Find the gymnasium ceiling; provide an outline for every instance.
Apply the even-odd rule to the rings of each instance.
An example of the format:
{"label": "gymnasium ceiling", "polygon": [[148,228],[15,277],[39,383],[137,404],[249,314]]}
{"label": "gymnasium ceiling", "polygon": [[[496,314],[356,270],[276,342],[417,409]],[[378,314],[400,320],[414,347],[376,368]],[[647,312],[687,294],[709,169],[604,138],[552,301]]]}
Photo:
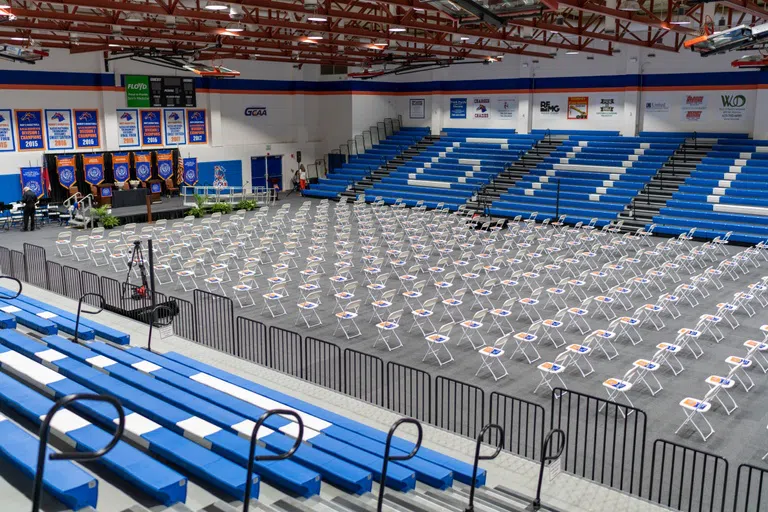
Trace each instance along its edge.
{"label": "gymnasium ceiling", "polygon": [[[199,60],[250,59],[300,64],[329,64],[363,67],[385,63],[412,64],[435,62],[448,63],[495,60],[514,53],[543,59],[576,52],[602,57],[614,55],[627,45],[644,47],[656,51],[681,52],[684,39],[701,33],[703,23],[712,22],[716,30],[741,24],[765,23],[768,19],[768,6],[748,0],[730,0],[714,3],[684,3],[679,0],[441,0],[244,0],[221,2],[202,0],[0,0],[0,44],[27,45],[66,49],[73,54],[97,52],[109,57],[124,55],[181,52]],[[3,9],[13,15],[2,17]]]}

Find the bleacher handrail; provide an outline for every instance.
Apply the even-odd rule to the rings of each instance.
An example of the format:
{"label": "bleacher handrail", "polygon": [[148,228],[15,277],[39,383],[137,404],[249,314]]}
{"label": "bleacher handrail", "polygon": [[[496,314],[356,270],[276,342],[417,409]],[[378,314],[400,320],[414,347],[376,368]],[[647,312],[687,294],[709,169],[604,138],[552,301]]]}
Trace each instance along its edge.
{"label": "bleacher handrail", "polygon": [[[532,504],[532,508],[535,512],[541,508],[541,492],[543,481],[544,470],[547,462],[552,462],[558,459],[564,451],[566,442],[566,437],[564,431],[560,429],[552,429],[547,435],[544,441],[541,457],[538,480],[536,496]],[[548,455],[547,453],[552,438],[554,434],[558,434],[559,443],[554,454]]]}
{"label": "bleacher handrail", "polygon": [[[385,446],[380,482],[377,504],[377,512],[382,512],[385,485],[389,461],[404,461],[412,459],[417,453],[421,447],[423,436],[423,429],[420,422],[412,418],[400,418],[393,424],[388,433]],[[417,427],[418,436],[416,443],[410,453],[403,455],[390,455],[392,439],[399,426],[406,423],[413,424]]]}
{"label": "bleacher handrail", "polygon": [[53,418],[58,411],[77,401],[94,401],[111,403],[118,414],[118,424],[111,440],[106,446],[96,452],[82,452],[76,451],[51,453],[48,458],[54,460],[94,461],[109,453],[117,444],[123,435],[125,427],[125,412],[119,400],[113,396],[83,393],[62,396],[48,411],[41,425],[39,433],[39,446],[35,476],[33,487],[32,512],[38,512],[40,508],[43,484],[43,475],[46,456],[47,443]]}
{"label": "bleacher handrail", "polygon": [[[474,499],[477,477],[478,466],[480,460],[493,460],[498,456],[503,448],[504,442],[504,430],[499,424],[486,424],[477,436],[475,455],[473,465],[473,472],[471,481],[468,506],[466,507],[465,512],[474,512]],[[489,455],[480,455],[483,438],[492,429],[498,431],[499,435],[499,441],[495,451]]]}
{"label": "bleacher handrail", "polygon": [[[99,293],[89,292],[81,295],[78,301],[77,315],[75,325],[73,342],[78,345],[79,341],[78,339],[79,335],[79,327],[80,323],[81,313],[92,314],[99,314],[104,310],[106,306],[106,302],[104,296]],[[82,307],[83,301],[88,297],[98,297],[100,301],[99,309],[96,311],[82,311]]]}
{"label": "bleacher handrail", "polygon": [[4,275],[0,275],[0,280],[5,279],[15,281],[18,285],[18,292],[12,296],[8,296],[0,295],[0,299],[5,299],[10,300],[15,299],[20,296],[23,290],[23,286],[21,281],[15,277]]}
{"label": "bleacher handrail", "polygon": [[[250,500],[254,465],[255,461],[277,461],[289,458],[296,452],[303,442],[304,428],[304,424],[302,418],[295,410],[287,409],[273,409],[263,413],[259,418],[253,428],[250,438],[249,454],[245,485],[243,512],[248,512],[250,504]],[[267,454],[256,456],[255,451],[258,431],[268,418],[277,414],[283,416],[292,416],[298,425],[298,433],[295,439],[294,445],[288,451],[277,454]]]}

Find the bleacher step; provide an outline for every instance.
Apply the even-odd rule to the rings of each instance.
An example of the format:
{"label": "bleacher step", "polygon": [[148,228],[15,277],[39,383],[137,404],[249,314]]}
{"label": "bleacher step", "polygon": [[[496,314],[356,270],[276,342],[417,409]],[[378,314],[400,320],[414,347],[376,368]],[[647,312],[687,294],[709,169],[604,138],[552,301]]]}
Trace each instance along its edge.
{"label": "bleacher step", "polygon": [[[498,485],[493,488],[487,488],[483,489],[484,492],[504,498],[516,503],[526,505],[520,510],[525,510],[532,501],[530,498],[526,497],[515,491],[503,485]],[[542,504],[540,510],[552,512],[558,512],[558,509]]]}
{"label": "bleacher step", "polygon": [[[242,502],[238,502],[241,504],[238,508],[222,501],[218,501],[203,508],[198,512],[237,512],[242,509]],[[255,506],[256,500],[252,500],[250,509],[261,510],[266,510],[264,509],[260,509]]]}

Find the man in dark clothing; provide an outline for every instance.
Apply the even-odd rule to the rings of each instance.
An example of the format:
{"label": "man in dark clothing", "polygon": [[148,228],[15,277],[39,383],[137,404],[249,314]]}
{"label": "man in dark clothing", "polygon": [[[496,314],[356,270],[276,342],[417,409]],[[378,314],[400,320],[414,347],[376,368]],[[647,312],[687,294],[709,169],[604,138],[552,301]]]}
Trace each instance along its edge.
{"label": "man in dark clothing", "polygon": [[29,187],[25,187],[23,191],[22,202],[24,204],[23,215],[23,231],[27,231],[31,222],[31,231],[35,231],[35,205],[37,201],[37,196]]}

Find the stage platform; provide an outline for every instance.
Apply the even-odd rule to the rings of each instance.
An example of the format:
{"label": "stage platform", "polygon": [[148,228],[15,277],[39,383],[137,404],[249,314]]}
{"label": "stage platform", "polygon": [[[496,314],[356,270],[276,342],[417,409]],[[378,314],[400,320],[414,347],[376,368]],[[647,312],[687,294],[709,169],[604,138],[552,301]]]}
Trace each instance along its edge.
{"label": "stage platform", "polygon": [[[191,208],[183,205],[183,200],[179,197],[173,197],[171,198],[163,198],[161,202],[153,203],[151,207],[152,215],[153,220],[166,219],[176,219],[184,217],[186,211]],[[112,215],[116,216],[120,221],[121,225],[128,223],[140,223],[147,222],[147,209],[145,205],[135,206],[116,208],[112,210]]]}

